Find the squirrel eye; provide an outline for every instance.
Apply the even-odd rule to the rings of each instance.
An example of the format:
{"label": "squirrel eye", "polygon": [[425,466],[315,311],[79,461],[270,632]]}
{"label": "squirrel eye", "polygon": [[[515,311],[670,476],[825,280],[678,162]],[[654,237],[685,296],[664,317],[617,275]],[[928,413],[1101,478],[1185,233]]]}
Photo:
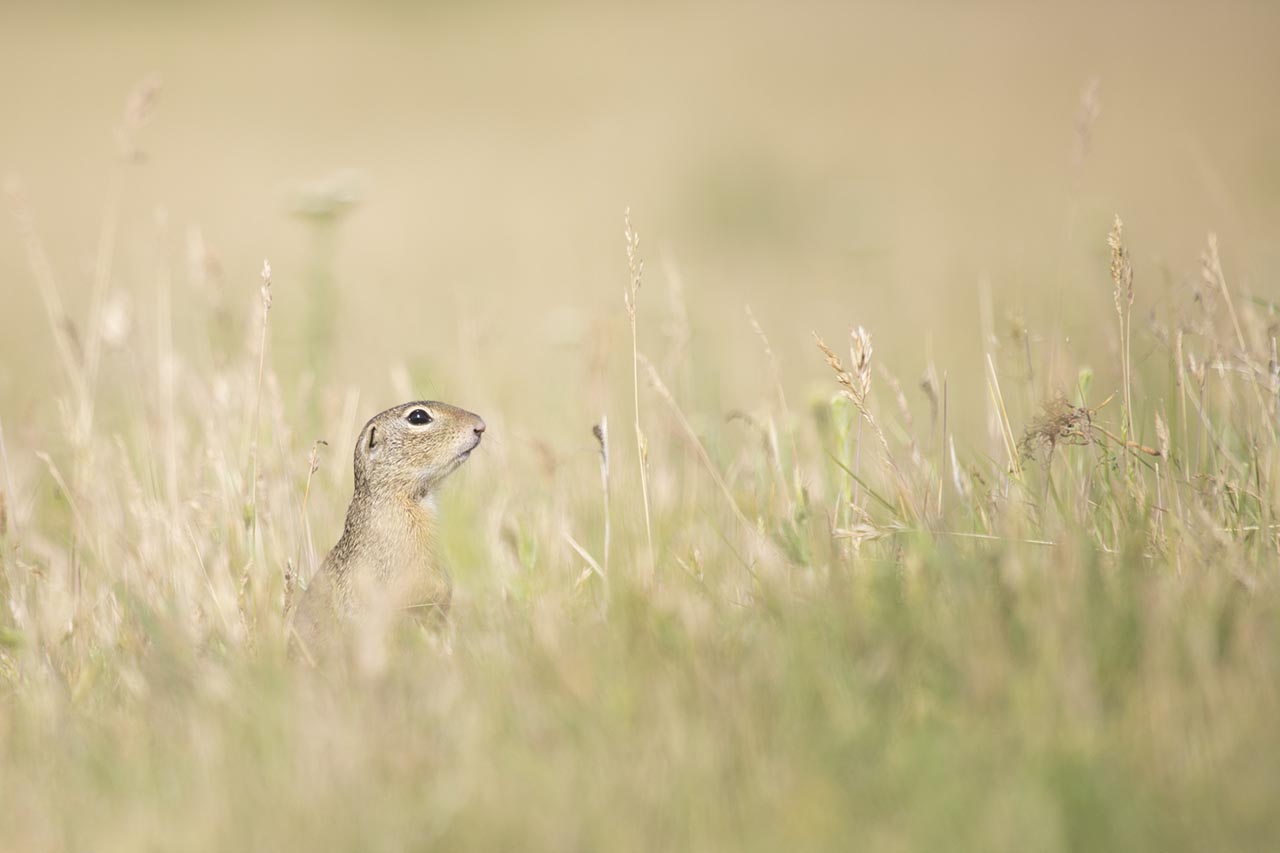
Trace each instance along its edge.
{"label": "squirrel eye", "polygon": [[431,423],[432,419],[429,413],[425,409],[413,409],[408,415],[407,419],[410,424],[417,425],[423,425]]}

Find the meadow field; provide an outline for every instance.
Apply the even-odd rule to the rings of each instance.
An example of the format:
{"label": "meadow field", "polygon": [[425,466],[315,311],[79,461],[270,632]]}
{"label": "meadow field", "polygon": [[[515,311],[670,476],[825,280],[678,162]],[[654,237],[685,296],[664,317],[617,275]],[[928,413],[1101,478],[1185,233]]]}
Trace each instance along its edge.
{"label": "meadow field", "polygon": [[[805,3],[227,5],[69,4],[0,10],[0,602],[0,850],[699,850],[1266,851],[1280,848],[1280,80],[1280,10],[1269,3]],[[447,625],[411,631],[349,671],[317,671],[287,656],[287,614],[343,528],[356,434],[376,411],[422,397],[476,410],[489,424],[482,447],[445,487],[442,537],[457,588]]]}

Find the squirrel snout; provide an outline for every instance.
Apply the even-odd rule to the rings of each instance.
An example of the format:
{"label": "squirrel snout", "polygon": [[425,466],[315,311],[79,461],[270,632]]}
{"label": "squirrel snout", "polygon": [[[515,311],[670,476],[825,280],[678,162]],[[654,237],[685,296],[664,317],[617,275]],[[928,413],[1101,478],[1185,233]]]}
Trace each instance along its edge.
{"label": "squirrel snout", "polygon": [[473,427],[474,433],[478,436],[484,433],[486,429],[486,425],[484,421],[478,418]]}

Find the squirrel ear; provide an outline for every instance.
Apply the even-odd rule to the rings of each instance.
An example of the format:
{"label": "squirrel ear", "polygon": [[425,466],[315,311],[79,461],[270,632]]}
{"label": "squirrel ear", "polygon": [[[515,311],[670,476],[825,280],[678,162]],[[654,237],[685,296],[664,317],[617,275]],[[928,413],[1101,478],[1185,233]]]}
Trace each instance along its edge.
{"label": "squirrel ear", "polygon": [[378,444],[377,427],[371,424],[367,430],[367,434],[361,438],[361,445],[362,451],[366,454],[370,454],[377,448]]}

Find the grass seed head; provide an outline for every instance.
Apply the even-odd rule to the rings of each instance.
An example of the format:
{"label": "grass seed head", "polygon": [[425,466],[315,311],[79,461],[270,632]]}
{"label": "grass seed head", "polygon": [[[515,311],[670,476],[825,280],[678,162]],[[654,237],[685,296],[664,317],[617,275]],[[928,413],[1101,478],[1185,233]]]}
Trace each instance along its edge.
{"label": "grass seed head", "polygon": [[850,352],[854,384],[855,401],[860,407],[865,405],[868,396],[870,392],[872,347],[871,336],[862,326],[850,329]]}
{"label": "grass seed head", "polygon": [[1125,305],[1133,305],[1133,273],[1129,254],[1123,243],[1123,222],[1117,214],[1107,241],[1111,251],[1110,271],[1114,286],[1114,296],[1117,312],[1122,313]]}
{"label": "grass seed head", "polygon": [[840,358],[815,331],[813,335],[817,346],[824,356],[826,361],[833,371],[838,384],[842,386],[842,394],[856,401],[854,387],[854,378],[852,374],[845,370]]}

